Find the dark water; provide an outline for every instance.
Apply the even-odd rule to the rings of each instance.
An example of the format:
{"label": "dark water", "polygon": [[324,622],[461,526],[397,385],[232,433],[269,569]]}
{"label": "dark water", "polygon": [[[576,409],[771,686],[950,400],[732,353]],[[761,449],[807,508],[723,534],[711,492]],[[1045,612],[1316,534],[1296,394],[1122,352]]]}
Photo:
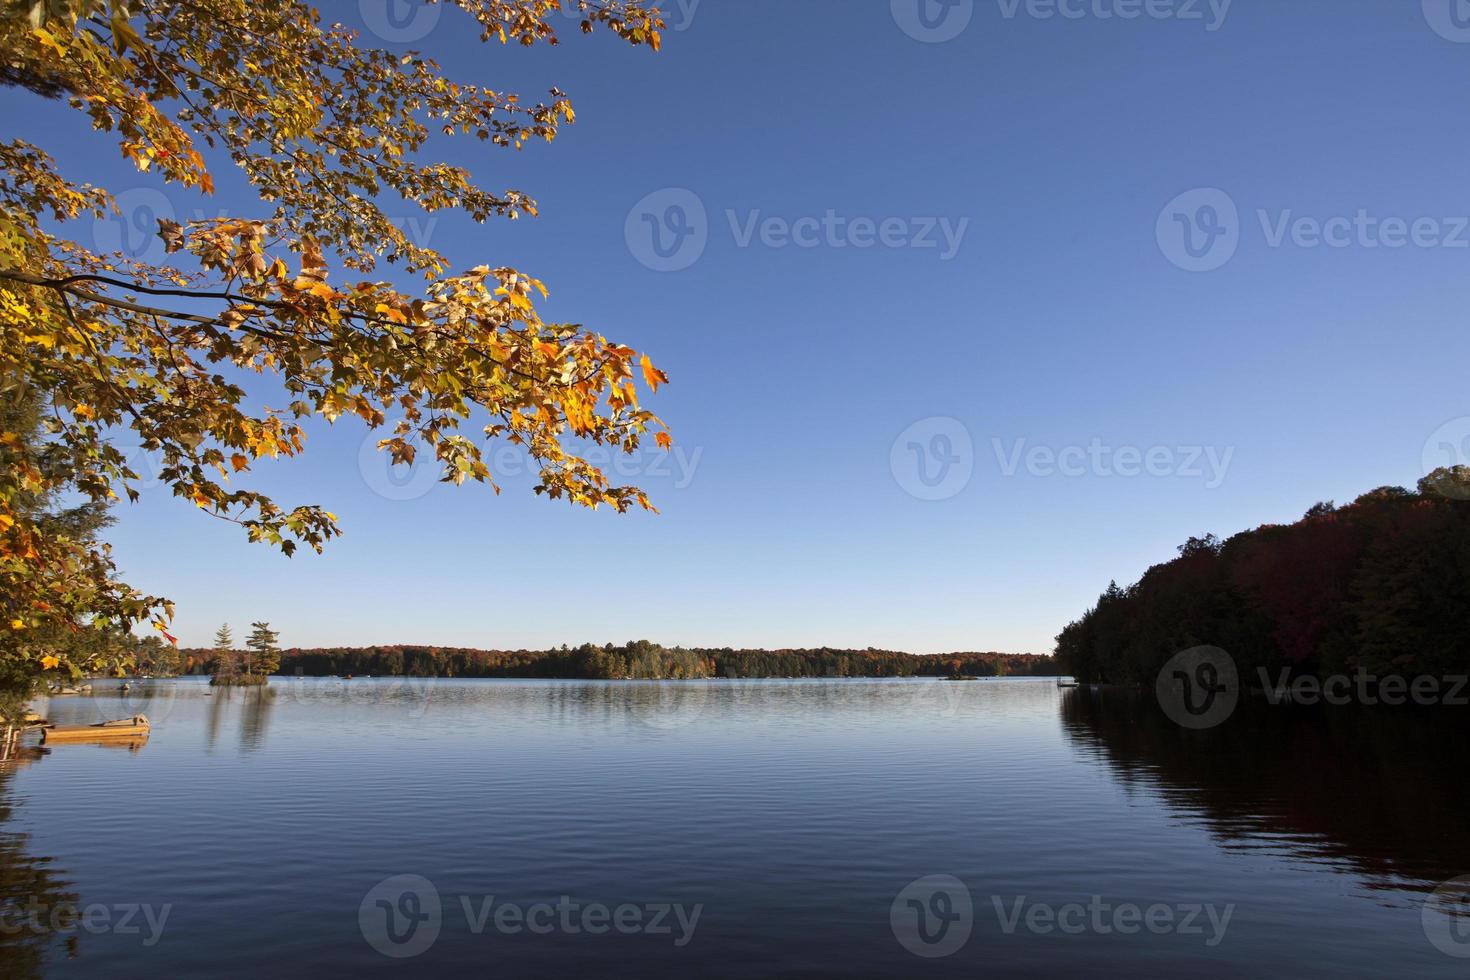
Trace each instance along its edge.
{"label": "dark water", "polygon": [[[1448,917],[1463,892],[1426,899],[1439,883],[1470,872],[1464,721],[1454,710],[1248,708],[1210,732],[1185,732],[1131,695],[1059,689],[1050,681],[871,680],[683,683],[275,680],[271,692],[215,693],[193,679],[53,701],[46,710],[59,723],[148,713],[155,733],[140,746],[63,745],[0,771],[0,890],[8,911],[0,941],[5,976],[302,976],[418,975],[865,976],[1466,976],[1470,920]],[[60,911],[60,929],[17,917],[29,907]]]}

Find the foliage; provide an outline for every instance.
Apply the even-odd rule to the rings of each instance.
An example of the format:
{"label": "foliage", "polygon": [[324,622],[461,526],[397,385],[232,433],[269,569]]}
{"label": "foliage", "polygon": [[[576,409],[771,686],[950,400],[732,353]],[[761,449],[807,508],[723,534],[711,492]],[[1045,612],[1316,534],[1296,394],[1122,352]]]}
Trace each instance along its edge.
{"label": "foliage", "polygon": [[357,648],[292,649],[283,650],[279,673],[324,676],[347,674],[362,676],[582,678],[589,679],[677,679],[719,677],[861,677],[946,676],[957,672],[978,676],[994,676],[1000,672],[1023,676],[1048,676],[1055,673],[1052,658],[1020,654],[968,653],[922,656],[874,649],[756,650],[667,648],[644,639],[624,644],[591,644],[540,651],[505,651],[398,645]]}
{"label": "foliage", "polygon": [[246,646],[252,653],[248,656],[246,673],[263,676],[278,672],[280,665],[279,633],[271,630],[267,622],[257,621],[252,624],[252,630],[246,642]]}
{"label": "foliage", "polygon": [[[69,228],[119,210],[109,190],[69,179],[43,149],[17,139],[0,144],[0,393],[12,399],[35,391],[46,404],[45,440],[29,440],[8,425],[0,434],[0,596],[7,671],[38,675],[49,629],[123,630],[148,617],[162,631],[173,609],[119,582],[107,550],[75,527],[39,519],[31,503],[69,487],[94,505],[139,492],[117,437],[122,432],[163,460],[158,477],[177,496],[290,555],[300,543],[317,550],[340,532],[336,516],[318,504],[283,507],[258,491],[236,485],[259,459],[298,455],[304,448],[303,419],[355,416],[376,429],[399,417],[379,443],[395,463],[413,463],[416,444],[430,447],[446,481],[495,482],[478,443],[460,431],[463,423],[523,448],[539,465],[538,493],[591,507],[652,507],[637,487],[613,486],[599,468],[562,446],[568,435],[631,453],[649,431],[666,448],[669,434],[639,402],[638,380],[653,390],[667,378],[645,356],[578,325],[542,321],[534,304],[546,287],[515,269],[487,264],[454,274],[446,257],[408,240],[373,201],[384,192],[431,212],[457,208],[477,220],[535,215],[536,203],[520,191],[489,192],[473,185],[465,169],[419,158],[432,133],[471,135],[503,148],[552,137],[575,116],[564,92],[530,105],[511,93],[450,80],[429,57],[374,50],[300,0],[39,1],[5,3],[0,21],[0,79],[84,114],[140,170],[187,193],[212,194],[219,163],[244,176],[269,215],[159,224],[173,267],[97,253],[69,235]],[[453,0],[486,42],[556,43],[559,0]],[[657,48],[662,22],[641,0],[578,0],[584,33],[603,27],[624,40]],[[404,291],[370,274],[383,259],[423,278],[422,290]],[[272,380],[284,408],[247,401],[244,382],[258,374]]]}
{"label": "foliage", "polygon": [[[76,680],[87,674],[120,673],[141,651],[156,659],[156,650],[112,623],[91,624],[85,619],[49,618],[24,631],[13,627],[24,617],[24,595],[0,590],[0,615],[12,628],[0,628],[0,693],[7,695],[6,703],[23,704],[39,679]],[[54,542],[66,541],[74,558],[89,552],[96,561],[91,570],[110,580],[110,559],[106,545],[98,542],[96,535],[112,521],[105,503],[76,499],[75,487],[63,478],[43,486],[34,486],[12,496],[9,507],[17,522],[36,529],[40,535]],[[9,464],[16,455],[34,455],[48,471],[58,468],[43,432],[48,406],[36,389],[25,386],[0,392],[0,463]],[[44,589],[86,589],[85,581],[58,575],[43,584]],[[10,556],[0,555],[0,577],[16,566]],[[17,715],[0,705],[0,721]]]}
{"label": "foliage", "polygon": [[1416,493],[1397,487],[1379,488],[1342,507],[1319,503],[1294,525],[1267,525],[1221,541],[1213,537],[1190,539],[1173,561],[1150,568],[1137,583],[1123,590],[1111,584],[1091,609],[1057,636],[1056,656],[1062,667],[1082,680],[1150,684],[1168,656],[1196,645],[1214,645],[1229,651],[1243,675],[1258,676],[1258,669],[1325,675],[1361,670],[1377,676],[1464,672],[1470,665],[1470,636],[1463,629],[1464,610],[1470,607],[1470,493],[1465,471],[1439,470],[1422,479]]}
{"label": "foliage", "polygon": [[246,687],[266,685],[269,677],[265,674],[246,672],[230,672],[228,673],[217,673],[211,677],[210,686],[226,687],[231,686],[241,686]]}

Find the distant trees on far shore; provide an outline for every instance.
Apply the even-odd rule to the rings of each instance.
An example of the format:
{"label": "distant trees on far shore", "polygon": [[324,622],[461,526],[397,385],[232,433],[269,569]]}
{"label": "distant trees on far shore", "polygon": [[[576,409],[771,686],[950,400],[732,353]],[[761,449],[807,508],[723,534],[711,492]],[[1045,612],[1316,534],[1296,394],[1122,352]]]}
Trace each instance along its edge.
{"label": "distant trees on far shore", "polygon": [[[389,645],[355,648],[286,649],[279,652],[278,674],[495,678],[661,679],[693,678],[970,676],[1049,676],[1056,672],[1051,656],[971,652],[937,655],[918,655],[870,648],[862,650],[834,648],[759,650],[668,648],[644,639],[623,644],[590,644],[539,651],[525,650],[508,651],[409,645]],[[202,662],[198,651],[186,651]]]}

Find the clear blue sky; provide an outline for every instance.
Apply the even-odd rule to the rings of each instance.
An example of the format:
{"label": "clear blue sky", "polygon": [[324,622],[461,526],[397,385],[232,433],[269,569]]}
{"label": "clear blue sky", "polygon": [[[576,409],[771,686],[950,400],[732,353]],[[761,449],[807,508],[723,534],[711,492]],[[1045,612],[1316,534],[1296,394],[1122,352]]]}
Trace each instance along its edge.
{"label": "clear blue sky", "polygon": [[[1114,578],[1130,582],[1188,536],[1293,520],[1314,502],[1418,480],[1430,435],[1470,415],[1470,229],[1465,165],[1470,118],[1470,33],[1443,3],[1324,0],[1209,2],[1070,1],[1071,18],[1000,0],[915,11],[915,0],[701,0],[690,18],[673,2],[662,54],[571,33],[559,49],[480,48],[454,9],[411,46],[433,52],[451,74],[537,97],[554,83],[572,95],[579,119],[557,142],[516,153],[456,139],[430,144],[495,188],[516,187],[540,199],[539,219],[478,226],[460,217],[414,218],[457,264],[512,264],[549,283],[549,317],[581,322],[652,354],[674,382],[653,401],[685,455],[642,478],[662,516],[583,512],[532,497],[528,477],[506,479],[506,493],[442,486],[401,501],[378,494],[358,463],[366,430],[352,422],[312,427],[308,457],[262,468],[259,483],[285,503],[325,503],[347,531],[324,555],[285,559],[157,489],[120,513],[111,540],[132,583],[177,599],[180,642],[204,645],[218,623],[270,619],[289,646],[413,642],[505,648],[648,637],[668,644],[1050,650],[1053,635]],[[120,187],[159,188],[123,166],[111,136],[91,134],[61,109],[8,90],[0,98],[9,133],[54,146],[71,175]],[[670,272],[649,246],[649,220],[693,228]],[[170,189],[164,200],[177,216],[239,205],[238,186],[208,203]],[[1272,244],[1282,220],[1355,218],[1336,223],[1331,247],[1300,226]],[[1111,450],[1156,451],[1153,474],[1119,475]],[[361,24],[357,2],[327,6]]]}

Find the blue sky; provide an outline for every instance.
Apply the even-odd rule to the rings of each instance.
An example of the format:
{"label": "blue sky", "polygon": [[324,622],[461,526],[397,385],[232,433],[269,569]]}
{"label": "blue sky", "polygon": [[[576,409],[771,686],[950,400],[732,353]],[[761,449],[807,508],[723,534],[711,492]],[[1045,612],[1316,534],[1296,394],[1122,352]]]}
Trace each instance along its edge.
{"label": "blue sky", "polygon": [[[368,1],[331,5],[333,15],[364,23],[436,55],[450,74],[537,97],[554,83],[572,95],[579,121],[554,143],[516,153],[451,139],[429,145],[494,188],[517,187],[540,200],[539,219],[478,226],[461,217],[411,215],[417,235],[461,265],[511,264],[548,282],[546,316],[584,323],[651,354],[673,379],[651,404],[671,425],[681,455],[634,461],[662,516],[583,512],[531,496],[532,478],[509,476],[498,499],[483,487],[390,487],[383,466],[361,465],[361,424],[313,425],[306,458],[261,467],[258,483],[284,503],[324,503],[347,531],[324,555],[284,559],[156,488],[120,513],[110,537],[130,582],[177,600],[180,642],[203,645],[220,621],[271,620],[289,646],[413,642],[507,648],[646,637],[670,644],[1050,651],[1052,637],[1112,580],[1131,581],[1190,535],[1293,520],[1319,499],[1345,501],[1380,484],[1412,485],[1442,442],[1468,451],[1470,193],[1463,175],[1470,118],[1470,5],[1358,2],[1068,0],[1062,6],[977,0],[917,12],[917,0],[713,0],[671,5],[662,54],[572,32],[558,49],[478,47],[457,10],[421,22]],[[126,170],[109,136],[92,134],[60,108],[5,90],[0,105],[10,133],[55,148],[69,175],[130,189],[135,214],[230,210],[249,199],[226,178],[217,199],[205,202]],[[75,234],[120,237],[115,225]]]}

